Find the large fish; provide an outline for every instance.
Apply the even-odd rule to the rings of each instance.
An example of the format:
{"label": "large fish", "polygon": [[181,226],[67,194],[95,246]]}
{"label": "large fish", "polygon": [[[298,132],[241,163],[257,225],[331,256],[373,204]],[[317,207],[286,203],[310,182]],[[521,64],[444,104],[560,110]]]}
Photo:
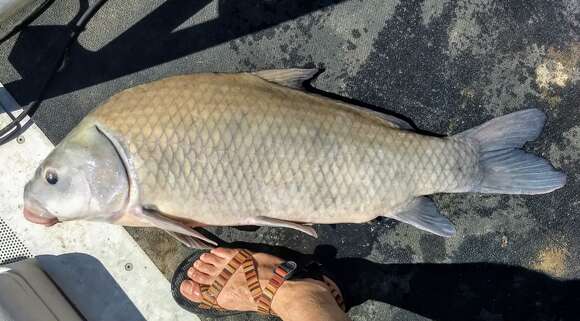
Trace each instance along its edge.
{"label": "large fish", "polygon": [[481,193],[534,194],[547,193],[565,185],[565,175],[557,171],[547,162],[520,149],[525,142],[536,139],[545,121],[544,113],[534,108],[494,119],[480,126],[451,137],[441,138],[418,134],[404,120],[303,91],[301,84],[315,74],[316,70],[287,69],[234,74],[207,73],[173,77],[138,86],[118,93],[87,116],[54,150],[41,165],[25,189],[24,214],[30,221],[47,225],[74,219],[97,220],[123,225],[160,227],[190,246],[204,246],[213,242],[191,228],[195,226],[230,226],[249,225],[287,227],[317,236],[311,224],[360,223],[382,216],[393,218],[441,236],[450,236],[456,231],[450,221],[439,214],[433,202],[424,196],[436,193],[477,192]]}

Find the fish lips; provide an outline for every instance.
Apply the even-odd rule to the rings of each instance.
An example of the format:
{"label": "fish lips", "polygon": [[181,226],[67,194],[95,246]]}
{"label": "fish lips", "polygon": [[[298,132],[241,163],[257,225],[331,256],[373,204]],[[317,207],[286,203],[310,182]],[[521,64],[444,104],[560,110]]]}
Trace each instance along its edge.
{"label": "fish lips", "polygon": [[26,219],[31,222],[37,224],[43,225],[48,227],[54,225],[59,222],[58,218],[52,215],[39,204],[30,194],[31,182],[29,182],[25,185],[24,192],[24,203],[23,214]]}
{"label": "fish lips", "polygon": [[39,213],[33,210],[32,208],[25,206],[23,210],[24,217],[29,221],[33,223],[43,225],[49,227],[54,225],[59,222],[58,218],[52,216],[48,216],[48,215],[43,213]]}

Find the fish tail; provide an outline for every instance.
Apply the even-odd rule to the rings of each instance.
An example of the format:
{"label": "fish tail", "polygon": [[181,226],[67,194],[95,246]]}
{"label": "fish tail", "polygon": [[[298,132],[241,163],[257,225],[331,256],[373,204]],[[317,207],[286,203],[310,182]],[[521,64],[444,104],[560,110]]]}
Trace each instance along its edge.
{"label": "fish tail", "polygon": [[528,109],[493,119],[479,126],[458,134],[453,137],[465,140],[478,144],[480,173],[469,191],[473,192],[511,194],[541,194],[551,192],[564,186],[566,182],[566,174],[556,170],[548,161],[526,152],[521,149],[525,143],[536,139],[542,131],[546,118],[545,114],[537,109]]}

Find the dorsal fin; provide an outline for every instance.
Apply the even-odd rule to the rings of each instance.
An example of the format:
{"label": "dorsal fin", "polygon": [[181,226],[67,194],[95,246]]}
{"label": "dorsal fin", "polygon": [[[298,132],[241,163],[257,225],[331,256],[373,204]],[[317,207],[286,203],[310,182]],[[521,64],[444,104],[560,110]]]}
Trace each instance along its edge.
{"label": "dorsal fin", "polygon": [[[311,69],[301,69],[294,68],[290,69],[281,69],[265,70],[254,72],[252,74],[270,82],[276,83],[280,85],[296,89],[303,89],[303,83],[313,78],[320,70],[315,68]],[[345,107],[380,119],[389,123],[393,127],[394,127],[406,130],[413,130],[414,128],[409,123],[404,120],[394,116],[382,113],[363,107],[336,101]]]}
{"label": "dorsal fin", "polygon": [[258,71],[251,73],[267,81],[273,82],[283,86],[289,87],[297,89],[303,89],[303,83],[313,78],[320,70],[315,68],[311,69],[298,69],[295,68],[291,69],[278,69]]}

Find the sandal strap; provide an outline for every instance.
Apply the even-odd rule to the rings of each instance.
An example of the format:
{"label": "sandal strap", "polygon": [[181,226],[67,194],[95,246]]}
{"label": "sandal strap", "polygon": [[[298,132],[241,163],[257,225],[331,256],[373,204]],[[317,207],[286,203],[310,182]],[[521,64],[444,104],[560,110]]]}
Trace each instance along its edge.
{"label": "sandal strap", "polygon": [[269,314],[276,315],[271,310],[271,304],[276,293],[286,280],[290,278],[295,270],[297,266],[295,262],[291,261],[287,261],[279,265],[274,268],[274,275],[269,281],[266,287],[263,291],[262,295],[257,302],[257,312],[264,314]]}
{"label": "sandal strap", "polygon": [[263,293],[261,286],[259,282],[258,275],[255,262],[251,254],[249,258],[242,264],[242,268],[245,275],[247,286],[251,294],[253,299],[256,304]]}
{"label": "sandal strap", "polygon": [[242,264],[248,260],[252,260],[251,254],[245,250],[240,250],[227,264],[211,285],[207,292],[211,297],[217,298],[227,283],[231,278],[233,274],[237,271]]}
{"label": "sandal strap", "polygon": [[[217,298],[225,286],[232,276],[241,266],[244,272],[248,287],[257,306],[257,312],[264,314],[277,315],[271,309],[271,304],[276,293],[286,280],[290,279],[297,270],[297,264],[292,261],[287,261],[274,267],[274,274],[268,283],[265,289],[262,289],[259,282],[256,265],[251,253],[245,250],[240,250],[228,263],[216,279],[210,286],[204,285],[200,286],[202,301],[198,306],[205,309],[214,309],[220,311],[226,311],[217,302]],[[331,289],[331,293],[342,310],[345,310],[345,303],[341,294],[326,280],[322,278],[324,283]]]}
{"label": "sandal strap", "polygon": [[206,285],[200,286],[203,301],[199,306],[203,308],[208,309],[224,310],[217,302],[217,298],[225,286],[229,281],[235,272],[241,267],[243,269],[247,283],[248,288],[250,291],[255,302],[262,296],[262,290],[259,283],[256,268],[256,266],[251,253],[242,249],[228,262],[222,271],[210,286]]}
{"label": "sandal strap", "polygon": [[341,294],[331,283],[326,280],[323,280],[323,281],[327,286],[330,290],[330,291],[336,302],[343,311],[346,311],[346,306],[343,298]]}
{"label": "sandal strap", "polygon": [[324,272],[323,265],[316,261],[310,261],[299,268],[295,273],[293,277],[299,279],[310,278],[324,282],[330,290],[331,294],[334,298],[336,302],[343,311],[346,311],[346,304],[344,298],[339,289],[338,284],[334,285],[327,280],[333,280],[327,275],[327,271]]}
{"label": "sandal strap", "polygon": [[199,305],[200,308],[207,309],[214,309],[219,311],[223,311],[224,310],[217,302],[216,298],[213,297],[208,294],[208,291],[210,287],[207,285],[201,285],[200,288],[201,293],[202,301]]}

